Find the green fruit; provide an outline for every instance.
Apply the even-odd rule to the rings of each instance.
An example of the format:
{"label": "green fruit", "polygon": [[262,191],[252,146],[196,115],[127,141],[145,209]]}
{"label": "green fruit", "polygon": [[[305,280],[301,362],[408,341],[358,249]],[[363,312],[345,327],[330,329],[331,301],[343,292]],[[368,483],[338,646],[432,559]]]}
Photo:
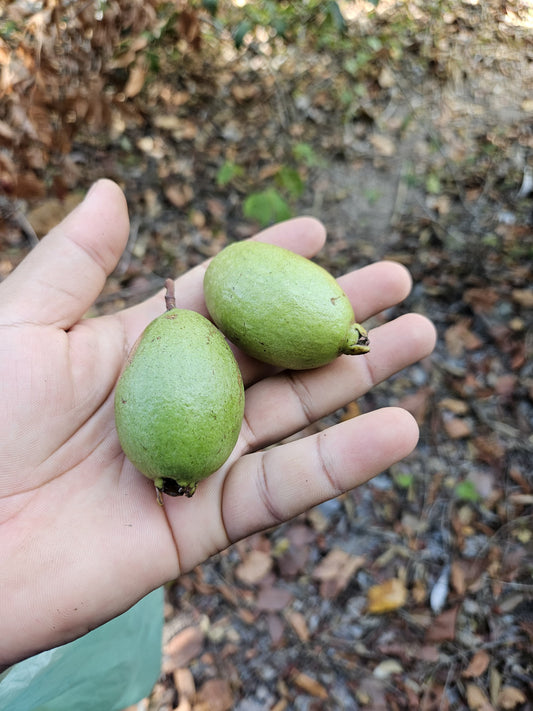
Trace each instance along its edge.
{"label": "green fruit", "polygon": [[115,396],[115,419],[118,436],[125,454],[144,475],[155,482],[159,501],[161,491],[173,495],[192,495],[198,482],[218,469],[227,459],[235,446],[241,427],[244,408],[244,390],[241,375],[233,354],[224,337],[208,319],[193,311],[171,308],[149,324],[134,347],[117,385]]}
{"label": "green fruit", "polygon": [[355,322],[354,312],[348,298],[331,274],[314,262],[281,247],[254,241],[244,241],[231,244],[214,257],[207,269],[204,279],[204,294],[208,310],[214,322],[231,341],[249,355],[264,362],[285,368],[296,369],[314,368],[328,363],[341,354],[358,354],[370,351],[366,329]]}

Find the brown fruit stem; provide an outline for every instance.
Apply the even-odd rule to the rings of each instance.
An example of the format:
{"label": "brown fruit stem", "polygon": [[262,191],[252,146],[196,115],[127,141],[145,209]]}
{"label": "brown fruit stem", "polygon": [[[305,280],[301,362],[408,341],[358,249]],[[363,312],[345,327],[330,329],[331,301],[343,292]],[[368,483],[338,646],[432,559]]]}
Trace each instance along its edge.
{"label": "brown fruit stem", "polygon": [[175,291],[175,285],[174,280],[170,279],[165,280],[166,293],[165,298],[166,310],[169,311],[176,308]]}

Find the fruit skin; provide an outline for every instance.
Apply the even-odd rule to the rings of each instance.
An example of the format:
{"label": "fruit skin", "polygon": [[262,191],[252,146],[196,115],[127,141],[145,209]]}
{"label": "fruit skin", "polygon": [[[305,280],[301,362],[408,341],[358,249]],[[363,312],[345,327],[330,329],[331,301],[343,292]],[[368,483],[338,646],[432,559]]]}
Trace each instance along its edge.
{"label": "fruit skin", "polygon": [[174,308],[164,313],[149,324],[133,348],[116,387],[115,398],[115,419],[118,436],[126,456],[147,478],[154,480],[157,490],[173,495],[194,493],[197,482],[213,473],[226,461],[235,446],[241,427],[244,409],[244,390],[241,374],[232,352],[224,337],[208,319],[193,311]]}
{"label": "fruit skin", "polygon": [[299,370],[314,368],[330,362],[342,353],[353,354],[369,352],[368,336],[364,328],[355,322],[354,312],[348,298],[332,275],[315,263],[286,249],[274,245],[253,241],[241,241],[227,246],[210,262],[204,277],[204,295],[210,316],[227,338],[249,355],[264,362],[280,367]]}

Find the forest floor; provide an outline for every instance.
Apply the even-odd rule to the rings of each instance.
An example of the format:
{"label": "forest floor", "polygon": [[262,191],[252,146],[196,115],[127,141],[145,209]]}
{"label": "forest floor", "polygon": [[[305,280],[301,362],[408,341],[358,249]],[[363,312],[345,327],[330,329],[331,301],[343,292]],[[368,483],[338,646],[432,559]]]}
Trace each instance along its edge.
{"label": "forest floor", "polygon": [[[227,47],[186,53],[181,66],[162,63],[157,76],[142,88],[131,85],[126,110],[113,112],[107,132],[78,134],[61,167],[64,190],[50,180],[41,199],[20,203],[39,237],[54,224],[97,176],[113,177],[124,188],[131,210],[131,242],[95,309],[101,314],[138,301],[230,242],[253,234],[259,225],[242,211],[250,194],[275,189],[295,214],[311,214],[324,222],[329,240],[317,260],[336,275],[385,257],[408,266],[415,286],[406,302],[373,320],[375,324],[410,310],[428,315],[438,328],[438,344],[432,357],[405,370],[364,397],[310,427],[305,434],[382,405],[399,405],[413,412],[421,427],[420,444],[410,457],[353,492],[322,505],[284,525],[238,543],[167,587],[163,673],[151,697],[138,706],[151,711],[285,711],[495,709],[533,709],[533,330],[533,40],[531,12],[505,3],[451,2],[440,16],[410,15],[385,2],[377,14],[355,17],[352,50],[291,47],[273,51],[259,40],[245,52]],[[26,234],[12,226],[0,239],[0,277],[8,273],[27,252]]]}

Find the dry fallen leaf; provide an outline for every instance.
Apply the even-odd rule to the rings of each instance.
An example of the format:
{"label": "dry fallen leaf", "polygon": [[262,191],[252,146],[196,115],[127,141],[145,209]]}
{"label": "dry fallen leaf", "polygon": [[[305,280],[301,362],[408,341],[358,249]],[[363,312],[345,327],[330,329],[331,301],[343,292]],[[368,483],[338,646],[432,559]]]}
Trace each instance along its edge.
{"label": "dry fallen leaf", "polygon": [[426,418],[431,397],[433,390],[429,387],[424,387],[413,393],[405,396],[398,402],[398,406],[404,408],[413,415],[419,425],[423,424]]}
{"label": "dry fallen leaf", "polygon": [[533,289],[513,289],[512,296],[513,300],[521,306],[525,308],[533,308]]}
{"label": "dry fallen leaf", "polygon": [[256,602],[257,609],[270,612],[283,610],[288,605],[292,598],[290,591],[284,588],[272,587],[264,587],[259,593]]}
{"label": "dry fallen leaf", "polygon": [[475,287],[466,290],[463,296],[464,301],[470,305],[476,313],[486,313],[491,311],[494,306],[500,299],[500,295],[496,289],[489,287]]}
{"label": "dry fallen leaf", "polygon": [[459,607],[455,607],[445,611],[436,617],[426,632],[425,642],[439,642],[451,640],[455,639],[455,634],[456,620]]}
{"label": "dry fallen leaf", "polygon": [[13,141],[16,137],[16,133],[10,125],[4,121],[0,121],[0,137],[8,141]]}
{"label": "dry fallen leaf", "polygon": [[358,401],[352,401],[346,406],[344,414],[341,417],[341,421],[345,421],[351,419],[360,415],[361,411],[357,402]]}
{"label": "dry fallen leaf", "polygon": [[471,683],[466,686],[466,695],[468,707],[471,711],[495,711],[484,691],[476,685]]}
{"label": "dry fallen leaf", "polygon": [[308,629],[306,620],[304,615],[296,611],[291,611],[287,613],[287,619],[289,623],[297,635],[300,640],[305,643],[309,641],[310,637],[310,634]]}
{"label": "dry fallen leaf", "polygon": [[468,413],[469,409],[469,404],[464,400],[456,398],[449,397],[441,399],[438,404],[441,409],[449,410],[451,412],[456,415],[464,415]]}
{"label": "dry fallen leaf", "polygon": [[196,693],[196,689],[194,679],[191,671],[187,668],[179,668],[174,670],[173,675],[174,682],[180,701],[192,701]]}
{"label": "dry fallen leaf", "polygon": [[495,383],[494,388],[497,394],[505,398],[512,396],[514,392],[516,387],[519,383],[519,380],[517,376],[513,374],[505,374],[498,377]]}
{"label": "dry fallen leaf", "polygon": [[191,120],[180,119],[178,127],[172,131],[172,136],[175,141],[179,142],[182,140],[194,140],[198,133],[198,123]]}
{"label": "dry fallen leaf", "polygon": [[175,669],[181,667],[186,667],[188,663],[202,652],[204,640],[204,635],[199,626],[191,626],[185,628],[171,639],[164,647],[164,654],[163,669],[164,673],[170,673]]}
{"label": "dry fallen leaf", "polygon": [[246,555],[241,564],[238,565],[235,571],[235,574],[238,580],[246,585],[254,585],[260,582],[270,571],[272,567],[272,558],[270,554],[259,550],[252,550]]}
{"label": "dry fallen leaf", "polygon": [[353,556],[340,549],[333,549],[322,559],[313,571],[313,578],[321,582],[320,591],[322,597],[329,598],[335,597],[338,593],[345,589],[354,573],[365,564],[365,558],[362,556]]}
{"label": "dry fallen leaf", "polygon": [[234,98],[239,102],[248,101],[257,97],[260,91],[260,86],[257,84],[237,84],[231,87],[231,92]]}
{"label": "dry fallen leaf", "polygon": [[293,683],[308,694],[317,698],[324,699],[328,699],[328,693],[324,686],[323,686],[313,678],[302,672],[297,672],[292,678]]}
{"label": "dry fallen leaf", "polygon": [[404,584],[400,579],[394,578],[372,587],[368,590],[367,597],[367,608],[369,613],[374,614],[383,614],[397,609],[405,605],[407,598],[407,590]]}
{"label": "dry fallen leaf", "polygon": [[374,134],[369,138],[370,142],[378,154],[385,157],[391,157],[396,154],[396,145],[392,139],[389,136],[381,134]]}
{"label": "dry fallen leaf", "polygon": [[175,183],[166,187],[164,191],[166,197],[175,207],[182,208],[191,202],[194,196],[194,191],[190,185],[181,183]]}
{"label": "dry fallen leaf", "polygon": [[491,435],[493,436],[479,436],[475,438],[473,442],[476,452],[476,457],[489,464],[499,461],[505,456],[506,450],[504,445],[497,436]]}
{"label": "dry fallen leaf", "polygon": [[357,700],[361,706],[369,711],[387,711],[391,708],[387,700],[385,693],[386,689],[384,681],[380,680],[373,676],[366,676],[361,681],[357,689],[356,694]]}
{"label": "dry fallen leaf", "polygon": [[436,211],[439,215],[444,216],[448,215],[452,207],[452,203],[449,195],[440,194],[442,195],[436,195],[428,196],[426,202],[429,208]]}
{"label": "dry fallen leaf", "polygon": [[41,202],[27,214],[27,218],[38,236],[44,236],[72,210],[83,200],[83,194],[76,192],[68,195],[65,200],[60,200],[56,198],[50,198]]}
{"label": "dry fallen leaf", "polygon": [[472,434],[472,426],[467,420],[457,417],[453,417],[449,419],[445,418],[443,422],[446,433],[451,439],[460,439],[468,437]]}
{"label": "dry fallen leaf", "polygon": [[199,690],[196,697],[197,701],[206,705],[208,711],[231,711],[234,706],[234,699],[230,684],[226,679],[218,678],[214,678],[206,681]]}
{"label": "dry fallen leaf", "polygon": [[466,669],[463,671],[462,676],[466,678],[476,678],[482,675],[486,670],[490,662],[490,655],[484,650],[478,650],[473,656]]}
{"label": "dry fallen leaf", "polygon": [[134,65],[130,71],[127,83],[124,89],[124,95],[128,98],[132,98],[139,94],[143,87],[146,77],[147,72],[146,67],[139,65]]}
{"label": "dry fallen leaf", "polygon": [[277,563],[280,574],[284,578],[294,577],[304,571],[305,565],[309,557],[309,546],[293,546],[277,557]]}
{"label": "dry fallen leaf", "polygon": [[503,686],[498,696],[497,703],[498,707],[505,709],[514,709],[519,704],[524,704],[527,700],[525,694],[518,688],[510,686]]}
{"label": "dry fallen leaf", "polygon": [[502,678],[500,673],[495,666],[491,666],[489,674],[489,691],[491,702],[493,705],[497,704],[497,698],[499,694],[502,687]]}
{"label": "dry fallen leaf", "polygon": [[465,349],[469,351],[478,349],[483,346],[483,341],[469,328],[470,321],[465,319],[459,321],[453,325],[446,329],[444,336],[447,350],[452,357],[460,357],[463,353]]}
{"label": "dry fallen leaf", "polygon": [[385,89],[394,87],[396,84],[396,78],[392,71],[388,66],[384,66],[380,73],[378,78],[378,82],[381,87]]}
{"label": "dry fallen leaf", "polygon": [[153,123],[155,127],[165,130],[170,130],[170,131],[178,129],[181,123],[182,119],[178,116],[174,114],[166,115],[168,114],[159,114],[153,117]]}
{"label": "dry fallen leaf", "polygon": [[451,584],[456,593],[463,596],[466,590],[465,574],[463,569],[458,562],[454,561],[451,566]]}

